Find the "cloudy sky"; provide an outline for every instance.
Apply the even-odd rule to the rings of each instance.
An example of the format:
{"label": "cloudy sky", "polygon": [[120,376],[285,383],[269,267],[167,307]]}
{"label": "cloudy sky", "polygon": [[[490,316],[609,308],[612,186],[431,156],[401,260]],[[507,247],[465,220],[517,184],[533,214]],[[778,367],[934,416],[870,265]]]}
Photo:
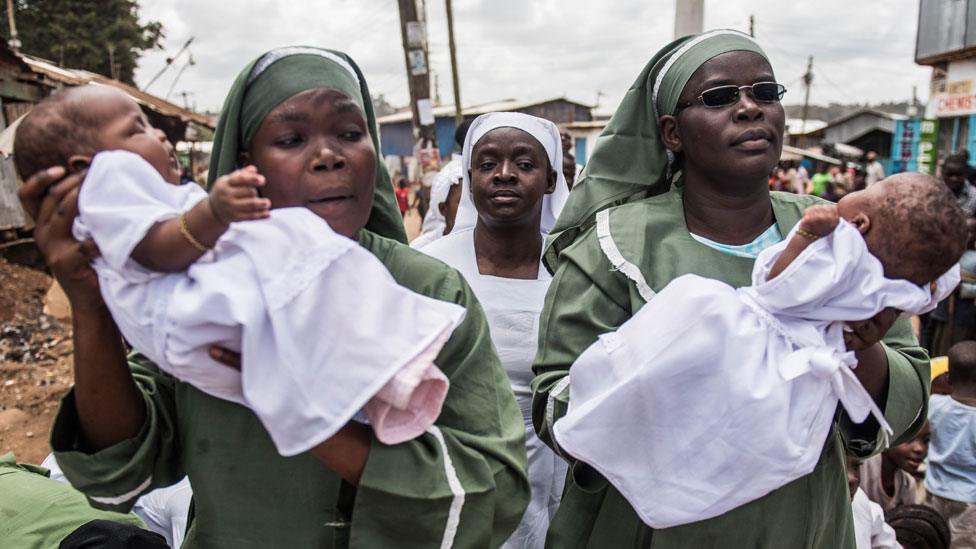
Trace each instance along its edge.
{"label": "cloudy sky", "polygon": [[[655,52],[673,38],[674,0],[454,0],[454,19],[463,104],[468,105],[509,98],[536,99],[563,95],[592,105],[599,99],[601,111],[612,111],[641,68]],[[182,56],[148,91],[164,96],[173,87],[172,101],[181,102],[180,92],[187,91],[190,104],[202,110],[218,110],[235,75],[253,58],[273,47],[299,44],[324,46],[346,51],[361,65],[374,95],[381,94],[398,107],[407,103],[408,95],[396,0],[210,0],[157,0],[141,2],[141,18],[160,21],[166,31],[165,50],[144,55],[135,77],[144,86],[191,35],[196,38],[189,49],[196,64],[186,68],[174,88],[172,82],[187,58]],[[808,56],[813,55],[815,80],[811,93],[811,103],[907,100],[916,84],[920,98],[926,100],[930,70],[913,62],[919,0],[826,0],[790,2],[779,0],[705,0],[705,27],[747,30],[749,15],[754,14],[756,38],[771,57],[778,79],[789,87],[786,103],[803,103],[801,80]],[[431,61],[443,103],[453,103],[444,1],[426,0]]]}

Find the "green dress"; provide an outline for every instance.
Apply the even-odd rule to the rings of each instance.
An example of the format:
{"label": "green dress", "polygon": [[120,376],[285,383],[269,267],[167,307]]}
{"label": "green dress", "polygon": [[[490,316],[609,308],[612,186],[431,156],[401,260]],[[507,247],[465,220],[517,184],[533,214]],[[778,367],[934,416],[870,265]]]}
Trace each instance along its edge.
{"label": "green dress", "polygon": [[[657,531],[643,524],[626,500],[592,468],[567,456],[572,469],[560,507],[551,524],[546,546],[608,548],[649,547],[654,549],[728,547],[759,548],[854,548],[850,499],[846,482],[845,451],[864,457],[878,450],[881,434],[876,424],[855,426],[840,412],[815,471],[767,495],[717,518]],[[599,244],[595,228],[591,228],[562,252],[541,319],[540,346],[535,365],[533,420],[541,438],[552,446],[552,423],[565,414],[569,399],[568,372],[575,359],[603,333],[615,330],[644,304],[636,284],[611,266]],[[637,266],[652,290],[659,291],[672,279],[690,273],[717,279],[738,287],[750,284],[753,260],[724,254],[692,239],[685,226],[680,187],[674,187],[667,193],[610,209],[611,236],[622,256]],[[907,440],[925,421],[929,372],[926,352],[918,346],[907,321],[899,321],[885,337],[890,375],[885,414],[898,440]],[[814,197],[772,192],[773,211],[781,234],[787,234],[808,206],[822,201]]]}
{"label": "green dress", "polygon": [[129,365],[146,402],[147,420],[138,436],[94,453],[85,452],[72,394],[64,398],[52,432],[52,447],[65,474],[96,506],[128,511],[137,496],[153,488],[169,485],[188,475],[194,491],[193,517],[184,548],[439,547],[452,536],[455,547],[496,547],[516,528],[529,499],[523,423],[507,378],[492,347],[484,314],[467,284],[455,270],[400,243],[363,230],[359,241],[384,263],[398,283],[421,294],[466,306],[468,314],[435,361],[450,379],[450,388],[435,430],[409,442],[389,447],[373,440],[359,487],[354,489],[309,453],[287,458],[280,456],[257,418],[245,407],[211,397],[171,377],[144,359],[134,358]]}
{"label": "green dress", "polygon": [[49,471],[41,467],[16,462],[12,453],[0,456],[0,547],[21,548],[57,547],[65,537],[86,523],[99,519],[128,524],[145,529],[143,522],[134,515],[93,509],[82,494],[65,483],[49,479]]}

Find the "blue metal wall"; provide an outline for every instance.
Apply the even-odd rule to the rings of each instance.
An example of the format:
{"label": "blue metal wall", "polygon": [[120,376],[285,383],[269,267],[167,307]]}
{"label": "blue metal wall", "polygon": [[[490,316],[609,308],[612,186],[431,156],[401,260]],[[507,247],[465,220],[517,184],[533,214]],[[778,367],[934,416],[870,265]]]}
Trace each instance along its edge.
{"label": "blue metal wall", "polygon": [[587,139],[584,137],[578,137],[575,141],[575,150],[574,155],[576,164],[581,165],[586,165]]}
{"label": "blue metal wall", "polygon": [[[404,122],[383,124],[380,129],[382,156],[413,156],[414,141],[411,121]],[[455,125],[453,117],[436,118],[436,130],[438,146],[441,158],[448,159],[454,148],[454,139]]]}
{"label": "blue metal wall", "polygon": [[402,123],[389,124],[385,124],[380,127],[380,138],[382,153],[383,156],[411,156],[413,153],[413,140],[412,127],[411,122],[407,121]]}

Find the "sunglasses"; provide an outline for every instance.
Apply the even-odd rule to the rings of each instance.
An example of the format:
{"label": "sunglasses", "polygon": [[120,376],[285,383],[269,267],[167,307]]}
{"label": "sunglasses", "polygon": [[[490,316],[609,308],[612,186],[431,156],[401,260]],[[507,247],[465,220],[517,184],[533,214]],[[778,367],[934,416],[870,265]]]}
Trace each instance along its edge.
{"label": "sunglasses", "polygon": [[[774,82],[759,82],[754,84],[745,86],[725,85],[704,90],[696,99],[707,108],[720,108],[732,105],[739,101],[742,91],[748,89],[756,102],[771,103],[779,102],[787,91],[784,85]],[[676,108],[675,114],[693,105],[694,101]]]}

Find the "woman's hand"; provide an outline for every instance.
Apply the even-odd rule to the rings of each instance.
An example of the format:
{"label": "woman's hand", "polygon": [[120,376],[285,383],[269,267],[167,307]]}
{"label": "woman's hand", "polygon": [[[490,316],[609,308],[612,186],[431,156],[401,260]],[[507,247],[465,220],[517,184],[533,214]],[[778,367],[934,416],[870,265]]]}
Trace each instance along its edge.
{"label": "woman's hand", "polygon": [[892,308],[886,308],[868,320],[847,322],[847,326],[853,331],[843,333],[848,351],[861,351],[868,348],[881,341],[881,340],[898,318],[899,310]]}
{"label": "woman's hand", "polygon": [[241,356],[239,353],[231,351],[225,348],[217,346],[211,346],[209,349],[209,355],[215,361],[239,371],[241,370]]}
{"label": "woman's hand", "polygon": [[888,384],[888,367],[887,354],[880,342],[898,318],[899,311],[892,308],[886,308],[871,318],[866,320],[846,323],[852,331],[844,333],[845,342],[848,350],[854,351],[859,365],[854,370],[855,375],[878,405],[883,407],[885,403],[886,388]]}
{"label": "woman's hand", "polygon": [[23,206],[35,221],[34,238],[49,267],[71,301],[74,351],[75,407],[83,439],[90,450],[98,451],[137,436],[146,421],[146,406],[129,370],[121,336],[100,294],[97,276],[89,263],[99,254],[93,241],[79,242],[72,236],[72,224],[78,213],[78,195],[85,173],[67,174],[64,168],[54,167],[31,176],[17,193]]}
{"label": "woman's hand", "polygon": [[89,264],[98,255],[98,250],[93,241],[78,242],[72,235],[72,224],[78,213],[77,199],[85,173],[67,174],[63,167],[53,167],[32,175],[18,191],[18,196],[23,207],[35,222],[34,239],[52,273],[61,285],[72,304],[73,309],[104,306],[98,287],[97,276]]}

